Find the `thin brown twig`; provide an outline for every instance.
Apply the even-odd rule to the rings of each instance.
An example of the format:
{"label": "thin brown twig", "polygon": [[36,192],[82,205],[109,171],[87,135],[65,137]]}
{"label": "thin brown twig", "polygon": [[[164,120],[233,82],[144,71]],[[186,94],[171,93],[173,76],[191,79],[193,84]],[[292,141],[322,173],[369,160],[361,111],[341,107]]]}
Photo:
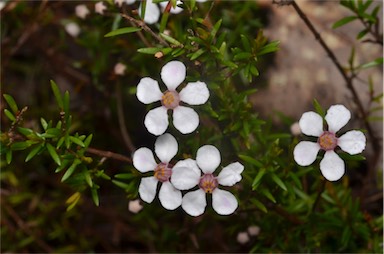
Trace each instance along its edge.
{"label": "thin brown twig", "polygon": [[366,129],[370,137],[371,141],[374,151],[380,151],[381,147],[371,126],[368,121],[368,117],[366,112],[356,90],[353,85],[353,77],[348,76],[346,72],[335,55],[322,38],[319,33],[305,14],[300,8],[295,1],[289,1],[290,5],[292,5],[295,10],[299,16],[304,22],[326,52],[342,76],[346,83],[347,88],[351,91],[353,99],[358,109]]}
{"label": "thin brown twig", "polygon": [[130,136],[127,131],[127,127],[126,127],[124,114],[123,107],[121,91],[121,84],[118,82],[116,86],[116,91],[117,109],[118,119],[120,130],[121,133],[125,144],[128,149],[132,154],[136,149],[132,141]]}
{"label": "thin brown twig", "polygon": [[88,147],[86,151],[86,152],[91,154],[98,155],[98,156],[112,159],[126,162],[131,163],[132,163],[132,159],[123,155],[108,151],[101,150],[90,147]]}

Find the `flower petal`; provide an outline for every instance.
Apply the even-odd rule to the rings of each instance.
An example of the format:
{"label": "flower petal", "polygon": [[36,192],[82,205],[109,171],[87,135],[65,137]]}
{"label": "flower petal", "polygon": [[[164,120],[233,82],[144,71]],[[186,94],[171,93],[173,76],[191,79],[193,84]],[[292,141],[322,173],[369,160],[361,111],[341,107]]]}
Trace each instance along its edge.
{"label": "flower petal", "polygon": [[241,163],[237,162],[233,163],[231,163],[231,164],[223,168],[217,178],[218,179],[218,183],[225,186],[232,186],[238,182],[242,179],[241,173],[243,172],[244,168],[244,167]]}
{"label": "flower petal", "polygon": [[142,200],[148,203],[150,203],[154,200],[156,193],[157,186],[158,180],[154,177],[144,177],[146,178],[142,178],[142,179],[139,186],[139,194]]}
{"label": "flower petal", "polygon": [[156,168],[157,164],[154,158],[154,156],[151,150],[147,148],[143,147],[144,148],[140,148],[134,152],[133,157],[133,164],[136,169],[142,173],[149,172],[147,171],[152,171]]}
{"label": "flower petal", "polygon": [[136,95],[139,101],[145,104],[148,104],[161,100],[163,94],[160,90],[159,85],[157,81],[151,78],[147,77],[141,79],[137,87],[137,90]]}
{"label": "flower petal", "polygon": [[197,152],[196,159],[197,164],[205,174],[213,173],[215,170],[220,164],[221,160],[221,156],[219,151],[215,146],[209,145],[205,145],[201,147],[200,147]]}
{"label": "flower petal", "polygon": [[235,211],[238,206],[238,203],[236,197],[231,193],[227,191],[216,188],[213,192],[212,195],[212,206],[213,208],[218,214],[223,215],[227,215],[231,214]]}
{"label": "flower petal", "polygon": [[341,105],[334,105],[329,108],[325,117],[326,120],[328,125],[328,130],[334,133],[338,131],[347,124],[351,117],[351,113],[350,112],[345,106]]}
{"label": "flower petal", "polygon": [[197,190],[193,191],[192,191],[185,194],[182,200],[182,207],[185,212],[192,216],[198,216],[204,213],[206,205],[207,205],[206,200],[206,196],[204,191],[200,189]]}
{"label": "flower petal", "polygon": [[168,90],[174,91],[185,79],[186,75],[186,68],[185,66],[182,62],[178,61],[171,61],[164,65],[161,71],[161,77],[165,85],[167,86]]}
{"label": "flower petal", "polygon": [[[183,8],[177,6],[174,8],[175,7],[171,7],[170,12],[170,13],[174,14],[178,14],[182,12],[183,10]],[[160,4],[163,10],[164,9],[165,9],[168,3],[169,2],[160,2]],[[182,3],[180,0],[178,0],[176,3],[176,5],[178,5]]]}
{"label": "flower petal", "polygon": [[318,143],[307,141],[300,141],[302,142],[298,143],[294,149],[294,159],[299,165],[303,166],[307,166],[313,163],[316,159],[318,153],[320,149],[320,147]]}
{"label": "flower petal", "polygon": [[173,123],[176,129],[180,131],[183,134],[188,134],[193,132],[198,127],[199,123],[199,117],[197,113],[191,108],[186,107],[182,106],[177,106],[173,111]]}
{"label": "flower petal", "polygon": [[149,111],[145,117],[144,124],[149,132],[157,136],[163,134],[166,130],[168,127],[168,117],[167,110],[165,107],[161,106],[161,107],[156,108]]}
{"label": "flower petal", "polygon": [[208,99],[210,95],[207,86],[204,82],[196,81],[198,82],[192,82],[187,84],[187,86],[183,88],[179,94],[180,98],[180,100],[187,103],[191,105],[200,105],[205,103]]}
{"label": "flower petal", "polygon": [[158,137],[155,143],[155,152],[158,158],[164,163],[169,163],[172,158],[177,154],[178,148],[178,144],[176,140],[171,134],[167,133],[164,134]]}
{"label": "flower petal", "polygon": [[[156,23],[159,19],[160,15],[160,10],[158,6],[151,1],[153,0],[148,0],[146,1],[146,5],[144,21],[147,24],[152,24]],[[139,14],[141,17],[141,3],[138,9]]]}
{"label": "flower petal", "polygon": [[163,207],[169,210],[173,210],[180,206],[182,202],[182,196],[181,191],[177,189],[168,181],[167,182],[163,182],[159,192],[159,199]]}
{"label": "flower petal", "polygon": [[314,112],[310,111],[311,112],[305,112],[302,116],[299,122],[299,125],[302,132],[303,133],[310,136],[314,136],[319,137],[323,132],[323,121],[322,117],[318,114]]}
{"label": "flower petal", "polygon": [[[179,162],[173,167],[170,181],[175,187],[176,188],[180,190],[187,190],[192,188],[198,185],[201,176],[201,172],[197,167],[196,163],[195,161],[191,159],[186,159],[190,162],[182,163]],[[187,165],[195,163],[196,167],[192,166],[192,167]]]}
{"label": "flower petal", "polygon": [[197,165],[196,161],[192,159],[187,159],[179,161],[174,165],[174,168],[181,167],[185,167],[189,168],[195,172],[196,174],[201,175],[201,171]]}
{"label": "flower petal", "polygon": [[338,139],[338,146],[344,151],[352,155],[354,155],[360,153],[365,149],[366,143],[366,138],[364,134],[360,131],[353,130],[346,133],[339,138]]}
{"label": "flower petal", "polygon": [[331,150],[326,152],[323,159],[321,160],[320,165],[320,169],[322,174],[327,180],[332,181],[336,181],[338,180],[344,175],[345,171],[345,166],[344,162],[335,152]]}

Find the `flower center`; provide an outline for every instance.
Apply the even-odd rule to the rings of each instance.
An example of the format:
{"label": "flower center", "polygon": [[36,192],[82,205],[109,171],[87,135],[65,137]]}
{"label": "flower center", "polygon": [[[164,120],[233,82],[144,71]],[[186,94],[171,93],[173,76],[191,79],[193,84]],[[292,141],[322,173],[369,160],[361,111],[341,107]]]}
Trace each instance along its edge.
{"label": "flower center", "polygon": [[321,148],[322,149],[326,151],[331,150],[333,150],[337,145],[337,138],[334,133],[326,131],[318,138],[318,142]]}
{"label": "flower center", "polygon": [[156,177],[160,182],[164,182],[168,181],[172,174],[172,167],[170,164],[160,163],[159,163],[155,169],[154,172],[155,179]]}
{"label": "flower center", "polygon": [[199,187],[207,193],[212,193],[214,189],[218,186],[218,180],[211,174],[205,174],[200,178]]}
{"label": "flower center", "polygon": [[177,107],[179,105],[180,99],[178,92],[174,91],[166,91],[162,96],[161,102],[163,106],[167,108],[168,109],[173,109]]}

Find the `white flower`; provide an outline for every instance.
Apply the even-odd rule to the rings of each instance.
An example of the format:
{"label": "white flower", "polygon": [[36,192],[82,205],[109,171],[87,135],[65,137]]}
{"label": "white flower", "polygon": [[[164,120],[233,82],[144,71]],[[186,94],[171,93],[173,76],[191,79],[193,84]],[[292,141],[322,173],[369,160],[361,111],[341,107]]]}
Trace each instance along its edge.
{"label": "white flower", "polygon": [[345,169],[344,161],[335,153],[334,149],[338,146],[344,151],[352,155],[360,153],[365,149],[366,141],[364,134],[360,131],[353,130],[346,133],[340,137],[336,137],[336,133],[347,124],[351,117],[350,111],[344,105],[334,105],[329,108],[325,117],[328,127],[328,131],[323,131],[323,120],[321,116],[314,112],[307,112],[303,114],[299,122],[302,133],[306,135],[318,137],[317,142],[302,141],[294,148],[294,158],[297,163],[302,166],[308,166],[314,162],[320,149],[325,151],[324,157],[320,163],[320,170],[325,178],[330,181],[337,181],[344,175]]}
{"label": "white flower", "polygon": [[140,204],[140,200],[138,199],[134,200],[129,201],[128,208],[129,211],[133,213],[137,213],[142,210],[143,206]]}
{"label": "white flower", "polygon": [[172,174],[172,166],[169,161],[175,156],[178,150],[178,145],[176,139],[170,134],[167,133],[158,137],[155,143],[155,152],[161,163],[156,163],[152,151],[147,148],[140,148],[133,154],[133,166],[139,171],[143,173],[154,171],[154,176],[146,177],[142,178],[139,188],[139,194],[142,200],[150,204],[155,198],[158,183],[161,182],[161,187],[159,193],[159,198],[163,207],[169,210],[173,210],[180,206],[182,201],[182,197],[181,192],[174,187],[169,180]]}
{"label": "white flower", "polygon": [[239,232],[237,236],[237,240],[240,244],[244,244],[248,242],[249,242],[250,239],[248,233],[246,232]]}
{"label": "white flower", "polygon": [[90,12],[86,5],[82,4],[81,5],[77,5],[75,8],[75,10],[76,16],[77,16],[82,19],[85,19],[86,17]]}
{"label": "white flower", "polygon": [[[217,177],[212,174],[220,164],[221,160],[219,149],[211,145],[204,145],[197,152],[196,160],[188,159],[180,161],[174,166],[171,181],[174,186],[180,190],[188,190],[196,186],[200,187],[197,190],[191,191],[185,194],[182,201],[182,207],[190,216],[198,216],[204,213],[206,205],[206,193],[212,193],[212,207],[219,215],[227,215],[231,214],[236,210],[238,203],[235,196],[229,192],[218,188],[218,184],[225,186],[232,186],[241,180],[241,174],[244,169],[244,166],[238,162],[233,163],[223,168]],[[203,175],[200,174],[202,170]]]}
{"label": "white flower", "polygon": [[77,23],[72,22],[65,24],[65,29],[67,33],[71,35],[73,37],[77,37],[79,34],[81,30]]}
{"label": "white flower", "polygon": [[183,134],[187,134],[192,132],[199,126],[199,115],[191,108],[180,105],[180,102],[184,102],[190,105],[200,105],[205,103],[209,97],[209,91],[206,84],[200,81],[188,83],[181,91],[180,93],[175,90],[184,80],[186,76],[186,68],[184,64],[178,61],[172,61],[163,66],[161,73],[162,80],[168,89],[164,93],[161,92],[157,81],[147,77],[141,79],[137,87],[137,96],[138,100],[145,104],[149,104],[160,100],[163,105],[149,111],[145,117],[144,123],[148,131],[155,135],[160,135],[164,133],[168,127],[168,109],[173,110],[173,125]]}
{"label": "white flower", "polygon": [[100,14],[102,15],[104,14],[104,10],[108,9],[107,8],[104,4],[103,2],[97,2],[95,5],[95,12]]}
{"label": "white flower", "polygon": [[123,64],[119,62],[120,63],[117,63],[114,67],[114,73],[117,75],[124,75],[126,69],[126,65]]}
{"label": "white flower", "polygon": [[[157,4],[153,3],[152,0],[147,0],[146,2],[146,6],[145,13],[144,22],[148,24],[153,24],[157,22],[158,22],[160,15],[160,10]],[[171,13],[176,14],[180,13],[183,9],[177,6],[175,7],[171,7],[170,12]],[[167,6],[168,2],[169,1],[165,2],[161,2],[160,4],[163,9]],[[140,16],[141,14],[141,3],[138,10],[139,14]],[[177,1],[177,5],[181,4],[182,2],[179,0]]]}

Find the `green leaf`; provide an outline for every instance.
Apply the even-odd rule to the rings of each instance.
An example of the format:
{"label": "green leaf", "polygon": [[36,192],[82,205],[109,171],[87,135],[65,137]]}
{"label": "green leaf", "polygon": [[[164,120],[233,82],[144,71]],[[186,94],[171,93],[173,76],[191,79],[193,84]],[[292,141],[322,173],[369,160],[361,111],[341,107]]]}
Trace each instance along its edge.
{"label": "green leaf", "polygon": [[160,36],[167,41],[172,44],[176,46],[178,46],[183,45],[180,42],[170,36],[163,33],[160,33]]}
{"label": "green leaf", "polygon": [[250,163],[250,164],[254,165],[259,168],[263,167],[262,163],[261,163],[257,160],[249,156],[245,155],[238,155],[239,157],[240,158],[246,162]]}
{"label": "green leaf", "polygon": [[349,16],[345,17],[338,21],[333,24],[332,28],[334,29],[340,27],[357,19],[359,17],[355,16]]}
{"label": "green leaf", "polygon": [[213,27],[213,28],[210,34],[211,38],[210,41],[212,42],[214,38],[215,38],[218,31],[221,26],[222,22],[222,19],[221,19],[217,21]]}
{"label": "green leaf", "polygon": [[247,59],[250,59],[248,58],[252,57],[252,53],[246,52],[241,52],[237,54],[233,57],[234,62],[235,61]]}
{"label": "green leaf", "polygon": [[279,48],[278,46],[280,42],[278,41],[273,41],[268,44],[260,48],[257,53],[257,56],[260,56],[265,54],[274,52],[278,50]]}
{"label": "green leaf", "polygon": [[166,27],[167,23],[170,13],[168,12],[163,12],[163,13],[160,23],[160,30],[159,28],[160,33],[164,32],[164,31]]}
{"label": "green leaf", "polygon": [[14,114],[17,114],[19,110],[17,105],[15,101],[12,96],[11,96],[7,94],[3,94],[3,96],[9,106]]}
{"label": "green leaf", "polygon": [[258,173],[254,179],[252,183],[252,187],[254,191],[255,190],[259,184],[262,178],[266,172],[266,169],[264,168],[262,168]]}
{"label": "green leaf", "polygon": [[285,185],[282,181],[276,174],[272,173],[271,176],[273,181],[281,188],[286,191],[287,191],[287,187]]}
{"label": "green leaf", "polygon": [[29,152],[29,153],[26,158],[25,161],[26,162],[30,161],[35,155],[41,152],[44,148],[44,144],[40,144],[36,146]]}
{"label": "green leaf", "polygon": [[112,180],[113,183],[119,187],[124,189],[126,190],[130,188],[130,185],[116,180]]}
{"label": "green leaf", "polygon": [[7,164],[10,164],[12,160],[12,150],[7,150],[6,155],[6,160]]}
{"label": "green leaf", "polygon": [[40,121],[42,126],[44,130],[46,130],[48,126],[48,124],[44,118],[40,118]]}
{"label": "green leaf", "polygon": [[15,116],[11,113],[12,112],[7,109],[4,109],[4,112],[5,114],[8,118],[10,120],[13,122],[17,120],[16,119]]}
{"label": "green leaf", "polygon": [[369,29],[365,29],[361,31],[360,31],[356,37],[357,41],[358,40],[364,37],[369,31]]}
{"label": "green leaf", "polygon": [[88,185],[92,188],[93,186],[93,184],[91,176],[88,170],[84,170],[83,172],[84,178]]}
{"label": "green leaf", "polygon": [[137,27],[123,27],[125,28],[121,28],[110,32],[103,36],[106,37],[110,37],[123,34],[131,33],[136,32],[142,30],[141,28]]}
{"label": "green leaf", "polygon": [[92,199],[95,205],[98,206],[99,206],[99,197],[97,191],[97,189],[95,188],[91,188]]}
{"label": "green leaf", "polygon": [[66,201],[66,205],[67,204],[69,205],[66,210],[67,212],[74,208],[76,204],[77,204],[81,197],[81,196],[80,192],[77,192],[70,196]]}
{"label": "green leaf", "polygon": [[114,177],[118,179],[130,179],[135,178],[135,175],[134,175],[130,173],[119,173],[121,174],[116,174]]}
{"label": "green leaf", "polygon": [[261,193],[273,202],[276,203],[276,200],[275,199],[268,189],[263,189],[262,188]]}
{"label": "green leaf", "polygon": [[12,144],[10,148],[12,148],[10,149],[14,151],[17,150],[24,150],[30,146],[31,146],[31,143],[24,141],[20,141],[22,142],[16,142]]}
{"label": "green leaf", "polygon": [[63,107],[64,105],[63,109],[65,113],[66,119],[67,121],[67,117],[69,116],[69,108],[70,100],[69,93],[67,90],[64,94]]}
{"label": "green leaf", "polygon": [[375,60],[361,65],[356,68],[360,69],[365,69],[373,67],[379,65],[383,64],[383,57],[382,57],[375,59]]}
{"label": "green leaf", "polygon": [[249,41],[245,35],[241,34],[240,37],[241,35],[241,40],[245,50],[248,52],[251,52],[251,47]]}
{"label": "green leaf", "polygon": [[251,202],[258,208],[262,211],[266,213],[268,213],[268,211],[266,207],[259,201],[255,199],[251,199],[253,200]]}
{"label": "green leaf", "polygon": [[61,134],[61,130],[56,128],[50,128],[46,129],[46,132],[41,135],[42,137],[49,138],[55,138],[60,136]]}
{"label": "green leaf", "polygon": [[31,129],[22,127],[17,127],[18,133],[19,131],[22,135],[27,136],[28,136],[34,133],[35,132]]}
{"label": "green leaf", "polygon": [[56,101],[60,109],[63,109],[63,101],[60,90],[59,89],[56,83],[52,80],[50,81],[51,83],[51,88],[53,92],[56,99]]}
{"label": "green leaf", "polygon": [[199,57],[204,53],[205,53],[205,49],[201,49],[203,48],[200,49],[193,53],[190,59],[193,60],[197,59]]}
{"label": "green leaf", "polygon": [[87,135],[89,136],[86,138],[84,142],[84,146],[87,147],[89,146],[92,140],[93,136],[93,134],[89,134],[91,135]]}
{"label": "green leaf", "polygon": [[50,143],[46,143],[46,147],[48,151],[48,152],[57,165],[61,166],[61,161],[55,149]]}
{"label": "green leaf", "polygon": [[318,114],[324,118],[325,116],[325,112],[321,105],[319,103],[315,98],[313,102],[313,103],[315,110]]}
{"label": "green leaf", "polygon": [[66,180],[72,175],[76,168],[81,162],[79,159],[75,159],[71,166],[70,166],[61,179],[61,182],[64,182]]}
{"label": "green leaf", "polygon": [[69,139],[74,143],[82,147],[85,147],[85,144],[80,139],[73,136],[70,136]]}
{"label": "green leaf", "polygon": [[137,50],[137,52],[145,54],[149,54],[153,55],[159,52],[161,52],[165,55],[169,54],[173,49],[169,47],[164,48],[154,47],[150,47],[148,48],[141,48]]}

